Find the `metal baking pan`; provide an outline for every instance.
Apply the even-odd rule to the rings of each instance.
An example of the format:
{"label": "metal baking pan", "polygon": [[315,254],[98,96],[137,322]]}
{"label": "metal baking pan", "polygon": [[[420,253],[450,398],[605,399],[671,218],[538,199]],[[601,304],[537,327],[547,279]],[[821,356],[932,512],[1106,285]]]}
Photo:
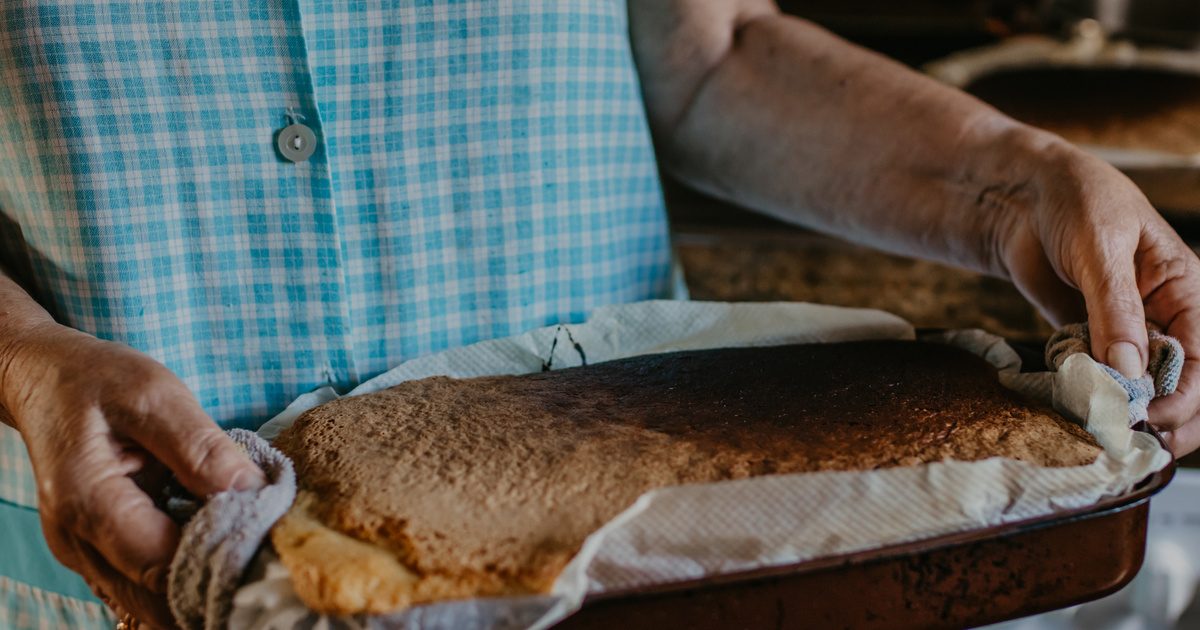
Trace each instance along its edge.
{"label": "metal baking pan", "polygon": [[[602,629],[854,628],[858,629],[959,628],[983,625],[1077,604],[1110,594],[1127,584],[1141,567],[1145,548],[1150,497],[1166,486],[1174,474],[1174,463],[1147,478],[1126,494],[1089,506],[1013,523],[877,549],[818,559],[801,563],[636,590],[606,593],[588,598],[581,609],[556,627],[573,630]],[[1145,422],[1134,428],[1161,438]]]}

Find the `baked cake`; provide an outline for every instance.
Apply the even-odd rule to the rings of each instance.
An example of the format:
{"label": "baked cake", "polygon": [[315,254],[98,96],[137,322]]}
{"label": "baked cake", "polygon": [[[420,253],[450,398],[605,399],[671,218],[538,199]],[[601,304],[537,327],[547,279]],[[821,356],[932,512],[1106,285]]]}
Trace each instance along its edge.
{"label": "baked cake", "polygon": [[301,599],[315,611],[338,614],[393,611],[412,604],[453,598],[546,592],[587,536],[653,488],[772,474],[876,469],[952,459],[968,461],[1002,455],[1046,466],[1076,466],[1092,462],[1101,450],[1084,429],[1000,386],[993,366],[963,350],[939,344],[899,341],[867,341],[657,354],[538,374],[460,379],[437,377],[404,383],[380,392],[331,402],[306,412],[275,443],[294,460],[301,489],[295,506],[273,529],[272,539]]}

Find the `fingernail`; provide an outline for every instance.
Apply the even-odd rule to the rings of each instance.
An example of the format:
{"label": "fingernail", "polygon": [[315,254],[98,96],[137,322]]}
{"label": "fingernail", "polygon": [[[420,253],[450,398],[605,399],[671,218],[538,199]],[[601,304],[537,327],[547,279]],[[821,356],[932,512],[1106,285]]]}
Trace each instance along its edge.
{"label": "fingernail", "polygon": [[159,593],[165,593],[167,589],[167,584],[168,570],[164,567],[156,567],[149,570],[146,577],[148,588],[154,592]]}
{"label": "fingernail", "polygon": [[1128,341],[1119,341],[1111,344],[1108,349],[1107,358],[1107,363],[1128,379],[1138,379],[1145,373],[1141,354],[1137,347]]}
{"label": "fingernail", "polygon": [[1173,432],[1168,430],[1160,430],[1159,434],[1168,451],[1175,455],[1175,449]]}
{"label": "fingernail", "polygon": [[261,471],[256,468],[242,470],[235,474],[232,485],[235,490],[242,491],[258,490],[265,486],[267,481],[265,477]]}

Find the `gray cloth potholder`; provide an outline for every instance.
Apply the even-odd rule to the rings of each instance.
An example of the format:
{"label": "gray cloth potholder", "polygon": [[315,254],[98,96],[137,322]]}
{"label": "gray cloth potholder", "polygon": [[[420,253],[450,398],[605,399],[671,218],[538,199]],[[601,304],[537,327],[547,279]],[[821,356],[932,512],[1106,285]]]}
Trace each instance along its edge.
{"label": "gray cloth potholder", "polygon": [[[1148,328],[1149,349],[1148,373],[1137,379],[1129,379],[1110,366],[1100,363],[1101,367],[1125,389],[1130,401],[1130,425],[1148,419],[1148,405],[1152,398],[1173,393],[1177,388],[1184,361],[1184,353],[1178,340],[1156,330]],[[1046,346],[1046,365],[1051,370],[1059,369],[1068,356],[1078,353],[1090,354],[1090,336],[1087,322],[1063,326],[1053,334]]]}
{"label": "gray cloth potholder", "polygon": [[255,433],[234,428],[227,433],[263,471],[267,479],[267,485],[256,491],[228,491],[216,494],[202,504],[190,498],[175,497],[168,500],[167,510],[178,519],[187,521],[182,529],[181,540],[170,567],[168,586],[169,605],[178,624],[185,630],[226,628],[232,606],[232,598],[253,558],[273,525],[291,506],[296,494],[296,479],[292,463],[287,457]]}

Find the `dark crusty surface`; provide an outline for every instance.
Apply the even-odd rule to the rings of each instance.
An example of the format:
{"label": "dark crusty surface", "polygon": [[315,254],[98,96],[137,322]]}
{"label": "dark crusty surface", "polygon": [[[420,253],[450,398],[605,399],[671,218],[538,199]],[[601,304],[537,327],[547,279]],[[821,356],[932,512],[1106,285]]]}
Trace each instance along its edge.
{"label": "dark crusty surface", "polygon": [[[306,511],[277,526],[274,541],[309,607],[328,612],[379,612],[434,599],[547,590],[585,538],[652,487],[805,471],[864,470],[951,459],[972,460],[1003,455],[1047,466],[1084,465],[1101,451],[1085,430],[1001,387],[991,365],[965,351],[938,344],[898,341],[869,341],[659,354],[539,374],[459,380],[439,377],[405,383],[378,393],[330,402],[306,413],[275,442],[296,464]],[[296,518],[333,529],[388,553],[413,574],[402,579],[346,577],[362,568],[322,566],[333,552],[314,543]],[[375,593],[343,591],[370,587]]]}

